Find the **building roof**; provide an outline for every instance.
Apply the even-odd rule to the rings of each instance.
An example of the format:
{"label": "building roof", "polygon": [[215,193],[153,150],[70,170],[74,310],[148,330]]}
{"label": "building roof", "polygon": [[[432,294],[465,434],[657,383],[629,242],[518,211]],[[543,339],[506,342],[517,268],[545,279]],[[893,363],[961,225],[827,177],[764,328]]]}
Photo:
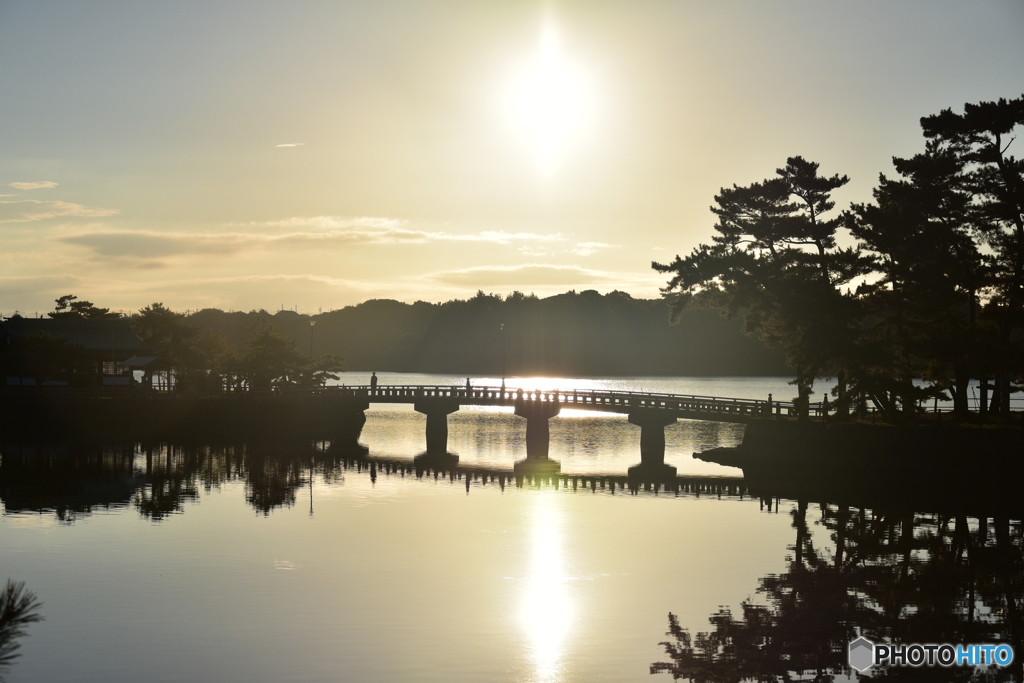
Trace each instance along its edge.
{"label": "building roof", "polygon": [[16,337],[44,333],[53,337],[65,337],[70,343],[82,346],[86,351],[99,352],[112,352],[142,355],[152,355],[152,351],[132,330],[130,318],[104,319],[83,319],[16,318],[3,321],[0,325],[0,336]]}

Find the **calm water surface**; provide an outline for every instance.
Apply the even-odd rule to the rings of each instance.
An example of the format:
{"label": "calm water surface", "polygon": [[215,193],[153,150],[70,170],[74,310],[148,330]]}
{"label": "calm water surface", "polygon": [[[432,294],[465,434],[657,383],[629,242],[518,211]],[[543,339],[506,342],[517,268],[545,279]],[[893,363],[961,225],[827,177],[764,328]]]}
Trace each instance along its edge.
{"label": "calm water surface", "polygon": [[[874,510],[828,501],[766,501],[756,495],[630,492],[527,485],[380,470],[333,451],[329,443],[294,442],[237,444],[3,444],[0,448],[0,578],[22,579],[42,599],[45,622],[33,625],[7,678],[12,683],[35,681],[669,681],[670,673],[649,673],[659,661],[691,676],[695,662],[713,674],[718,661],[690,647],[672,660],[665,651],[670,614],[692,635],[721,628],[760,646],[767,658],[808,681],[821,671],[847,681],[844,646],[862,628],[875,637],[911,632],[963,642],[1020,638],[1016,623],[1005,615],[1020,599],[1021,529],[1017,522],[927,511]],[[582,413],[552,419],[552,455],[565,472],[622,474],[639,460],[639,429],[617,416]],[[451,416],[449,445],[464,467],[508,468],[525,454],[523,421],[503,411],[463,409]],[[423,416],[403,407],[372,408],[363,435],[369,458],[411,462],[423,449]],[[681,421],[667,430],[668,461],[685,474],[727,476],[739,472],[690,459],[691,451],[739,443],[742,426]],[[788,398],[785,380],[644,380],[615,387],[760,398],[773,389]],[[445,384],[460,378],[382,375],[382,384]],[[622,380],[589,380],[587,386],[610,388]],[[732,662],[730,671],[753,671],[754,663]],[[344,382],[358,385],[367,379],[346,374]]]}

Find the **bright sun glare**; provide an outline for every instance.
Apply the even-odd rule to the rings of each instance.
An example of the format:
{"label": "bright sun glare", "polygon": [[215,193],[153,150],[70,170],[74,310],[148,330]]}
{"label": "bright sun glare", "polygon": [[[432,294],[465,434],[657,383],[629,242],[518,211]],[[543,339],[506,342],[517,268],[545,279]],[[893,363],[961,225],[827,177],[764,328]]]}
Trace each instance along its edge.
{"label": "bright sun glare", "polygon": [[591,81],[586,72],[563,56],[557,29],[553,21],[548,19],[543,26],[539,48],[535,54],[515,72],[505,95],[504,109],[509,122],[534,155],[538,170],[546,178],[556,173],[568,149],[582,142],[590,128],[594,107],[594,95]]}

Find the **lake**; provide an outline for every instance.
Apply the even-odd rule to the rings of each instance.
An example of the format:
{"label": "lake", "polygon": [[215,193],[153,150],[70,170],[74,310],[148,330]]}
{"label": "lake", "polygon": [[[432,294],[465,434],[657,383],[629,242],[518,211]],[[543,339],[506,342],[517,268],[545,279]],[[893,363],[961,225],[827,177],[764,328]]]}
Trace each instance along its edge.
{"label": "lake", "polygon": [[[802,679],[857,680],[846,664],[846,645],[858,635],[909,642],[1011,642],[1021,640],[1022,530],[1018,519],[992,518],[972,509],[908,510],[895,501],[881,509],[806,495],[790,501],[737,484],[725,492],[611,490],[601,475],[621,475],[639,460],[639,429],[620,416],[568,411],[551,420],[551,455],[578,486],[496,480],[485,473],[508,469],[525,455],[524,421],[501,409],[463,409],[450,416],[449,451],[459,454],[459,472],[414,472],[413,458],[424,451],[424,417],[405,406],[372,406],[360,441],[369,449],[365,456],[338,452],[329,442],[167,443],[3,443],[0,447],[0,578],[21,580],[40,597],[44,621],[30,627],[7,681],[497,681],[534,682],[672,680],[671,673],[725,681],[756,672]],[[643,378],[634,380],[509,380],[508,386],[622,389],[787,400],[794,393],[783,378]],[[666,429],[666,462],[709,483],[742,472],[693,459],[691,452],[740,443],[743,425],[680,421]],[[465,378],[381,373],[381,384],[465,384]],[[929,680],[957,680],[970,671],[936,668]],[[994,672],[995,680],[1021,679],[1017,664]],[[369,376],[347,372],[338,383],[365,384]],[[672,658],[661,642],[677,645]],[[657,662],[670,671],[650,674]]]}

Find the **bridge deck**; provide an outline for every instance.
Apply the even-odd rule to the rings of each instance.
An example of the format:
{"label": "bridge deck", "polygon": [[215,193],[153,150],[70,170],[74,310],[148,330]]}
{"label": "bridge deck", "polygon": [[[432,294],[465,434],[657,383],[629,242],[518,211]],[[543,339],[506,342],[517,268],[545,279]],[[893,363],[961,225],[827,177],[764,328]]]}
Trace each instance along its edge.
{"label": "bridge deck", "polygon": [[[446,399],[462,405],[501,406],[511,407],[524,402],[558,403],[559,407],[626,414],[641,410],[663,411],[681,418],[695,418],[720,421],[739,422],[772,416],[796,416],[793,402],[749,399],[645,392],[623,392],[604,390],[526,390],[486,386],[468,387],[447,385],[441,386],[379,385],[326,387],[312,391],[329,395],[342,395],[365,400],[370,403],[410,403],[433,399]],[[820,404],[811,404],[812,414],[820,410]]]}

